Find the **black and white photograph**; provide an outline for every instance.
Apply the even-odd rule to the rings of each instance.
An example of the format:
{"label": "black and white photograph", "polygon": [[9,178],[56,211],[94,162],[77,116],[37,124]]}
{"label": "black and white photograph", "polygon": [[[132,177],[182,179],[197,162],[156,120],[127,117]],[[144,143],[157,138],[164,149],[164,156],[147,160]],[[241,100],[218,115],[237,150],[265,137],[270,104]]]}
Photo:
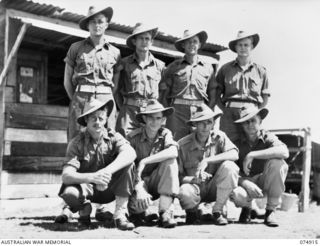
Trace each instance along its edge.
{"label": "black and white photograph", "polygon": [[82,245],[92,242],[101,245],[115,239],[140,239],[129,243],[148,243],[147,239],[178,239],[185,244],[198,243],[187,239],[206,240],[207,243],[230,244],[234,242],[245,245],[264,243],[266,239],[274,239],[274,243],[319,245],[320,239],[320,116],[317,108],[320,104],[319,58],[320,46],[320,2],[314,0],[92,0],[0,0],[0,245],[36,244],[41,245]]}

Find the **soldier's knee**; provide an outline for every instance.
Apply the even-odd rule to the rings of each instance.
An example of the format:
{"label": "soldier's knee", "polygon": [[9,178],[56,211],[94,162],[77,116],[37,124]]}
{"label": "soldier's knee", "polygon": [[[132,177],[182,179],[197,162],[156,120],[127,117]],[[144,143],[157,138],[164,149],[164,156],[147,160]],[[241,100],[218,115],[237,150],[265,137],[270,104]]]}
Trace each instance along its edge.
{"label": "soldier's knee", "polygon": [[230,195],[230,200],[233,201],[236,207],[247,207],[249,206],[252,199],[248,196],[248,194],[244,188],[239,186],[239,187],[234,188]]}
{"label": "soldier's knee", "polygon": [[277,172],[283,172],[287,173],[288,169],[288,164],[282,159],[270,159],[267,164],[272,171]]}
{"label": "soldier's knee", "polygon": [[221,168],[221,172],[228,174],[238,174],[239,172],[239,168],[235,162],[231,161],[224,161],[221,165],[220,170]]}
{"label": "soldier's knee", "polygon": [[199,204],[201,200],[200,193],[200,189],[197,185],[193,184],[182,184],[180,188],[178,197],[180,202],[181,207],[184,209],[191,209],[195,207]]}
{"label": "soldier's knee", "polygon": [[73,186],[67,186],[64,190],[61,195],[62,198],[66,200],[71,199],[78,199],[80,196],[80,191],[77,187]]}

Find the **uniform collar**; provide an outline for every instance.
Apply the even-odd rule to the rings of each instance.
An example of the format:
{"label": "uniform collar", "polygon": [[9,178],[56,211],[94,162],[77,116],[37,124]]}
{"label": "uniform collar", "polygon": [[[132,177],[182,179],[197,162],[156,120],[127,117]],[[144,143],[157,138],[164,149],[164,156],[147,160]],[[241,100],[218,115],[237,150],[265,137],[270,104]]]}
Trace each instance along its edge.
{"label": "uniform collar", "polygon": [[[150,53],[152,52],[148,52],[148,56],[147,61],[148,59],[148,65],[155,64],[155,57]],[[134,52],[131,57],[131,63],[136,62],[138,65],[139,63],[139,59],[136,53],[137,52]]]}
{"label": "uniform collar", "polygon": [[[146,133],[145,127],[142,127],[142,132],[140,140],[141,142],[148,141],[149,139]],[[155,142],[164,137],[162,133],[163,128],[160,128],[158,131],[157,136],[156,134]]]}
{"label": "uniform collar", "polygon": [[[103,46],[104,48],[109,49],[110,45],[110,44],[107,40],[105,35],[104,37],[104,41],[102,45],[98,45],[97,47],[99,48]],[[85,39],[85,43],[93,47],[94,47],[94,45],[90,37],[88,37]]]}
{"label": "uniform collar", "polygon": [[[238,60],[236,58],[232,63],[232,65],[241,67]],[[250,61],[248,67],[249,68],[253,67],[255,64],[254,62]]]}
{"label": "uniform collar", "polygon": [[[259,133],[258,140],[258,142],[261,141],[264,143],[265,143],[265,137],[266,133],[264,129],[263,131],[262,128]],[[249,143],[248,139],[247,138],[244,133],[242,133],[241,142],[244,143]]]}
{"label": "uniform collar", "polygon": [[[110,140],[110,134],[112,134],[109,130],[109,129],[104,128],[102,134],[102,136],[98,142],[99,142],[103,139]],[[90,134],[86,128],[84,135],[85,133],[85,139],[88,140],[86,141],[93,140],[91,135]]]}
{"label": "uniform collar", "polygon": [[[212,145],[214,142],[215,144],[215,138],[219,137],[219,135],[216,131],[212,130],[211,132],[210,130],[210,133],[205,145],[205,148]],[[202,148],[202,147],[198,142],[196,139],[196,133],[194,133],[196,132],[192,133],[192,139],[191,150],[195,150],[196,149],[201,150]]]}
{"label": "uniform collar", "polygon": [[[204,65],[204,62],[202,58],[198,55],[196,57],[197,61],[196,64],[203,65]],[[186,56],[185,56],[181,59],[181,63],[180,64],[184,63],[191,64],[186,60]]]}

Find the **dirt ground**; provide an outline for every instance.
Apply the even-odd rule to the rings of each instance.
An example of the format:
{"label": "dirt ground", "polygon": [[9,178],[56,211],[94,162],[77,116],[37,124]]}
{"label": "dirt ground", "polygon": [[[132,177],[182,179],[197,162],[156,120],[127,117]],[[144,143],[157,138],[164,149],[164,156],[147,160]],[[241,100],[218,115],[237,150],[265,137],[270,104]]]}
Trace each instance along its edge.
{"label": "dirt ground", "polygon": [[[254,219],[251,224],[245,225],[236,223],[240,212],[240,209],[234,207],[232,203],[228,203],[228,215],[229,225],[221,227],[212,224],[184,226],[185,214],[176,203],[175,216],[178,222],[178,226],[173,229],[167,229],[159,228],[156,224],[148,226],[139,227],[131,231],[121,231],[114,228],[105,228],[103,224],[96,222],[93,218],[92,228],[85,230],[79,231],[76,226],[76,218],[67,224],[61,225],[54,223],[55,215],[60,211],[61,201],[59,198],[43,198],[41,199],[5,200],[0,200],[0,239],[21,239],[25,238],[30,239],[52,239],[56,238],[63,239],[131,239],[136,238],[141,239],[145,238],[158,239],[166,238],[169,239],[187,239],[191,238],[198,239],[290,239],[320,239],[320,207],[313,203],[310,204],[310,208],[304,213],[299,213],[296,205],[290,210],[286,212],[282,211],[277,211],[277,216],[280,222],[280,227],[276,228],[272,228],[266,227],[261,219]],[[111,210],[113,205],[109,205]]]}

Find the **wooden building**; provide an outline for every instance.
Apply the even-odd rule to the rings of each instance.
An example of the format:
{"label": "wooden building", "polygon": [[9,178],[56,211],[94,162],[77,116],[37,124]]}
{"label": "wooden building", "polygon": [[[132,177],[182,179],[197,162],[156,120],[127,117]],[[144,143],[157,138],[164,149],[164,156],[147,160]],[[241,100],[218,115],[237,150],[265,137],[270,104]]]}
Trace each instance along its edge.
{"label": "wooden building", "polygon": [[[0,84],[0,199],[9,199],[33,197],[57,196],[58,188],[61,181],[60,173],[67,143],[66,131],[69,100],[63,86],[64,64],[63,60],[71,44],[89,36],[88,33],[79,29],[78,22],[84,16],[68,12],[59,7],[22,0],[1,0],[0,5]],[[157,37],[152,48],[153,54],[168,64],[182,54],[174,49],[174,42],[178,38],[160,33]],[[122,57],[129,55],[132,51],[126,47],[125,42],[127,36],[132,33],[133,27],[111,23],[107,32],[110,42],[120,49]],[[214,44],[205,44],[202,54],[216,65],[219,58],[217,53],[227,49],[222,46]]]}

